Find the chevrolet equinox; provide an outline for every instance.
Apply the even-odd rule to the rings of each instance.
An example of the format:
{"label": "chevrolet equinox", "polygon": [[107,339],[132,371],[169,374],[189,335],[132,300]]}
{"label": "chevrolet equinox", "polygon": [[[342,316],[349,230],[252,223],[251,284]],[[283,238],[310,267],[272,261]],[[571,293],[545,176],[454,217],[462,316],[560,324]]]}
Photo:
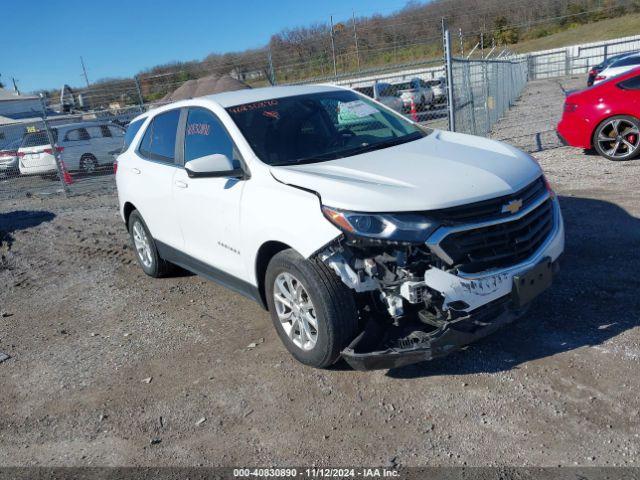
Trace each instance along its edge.
{"label": "chevrolet equinox", "polygon": [[269,311],[276,330],[287,349],[299,362],[316,367],[328,367],[342,357],[355,369],[391,368],[447,355],[522,315],[535,297],[550,286],[564,247],[564,229],[559,202],[533,157],[503,143],[479,137],[425,128],[375,101],[350,89],[330,86],[290,86],[235,91],[173,103],[142,114],[129,124],[123,153],[117,159],[116,175],[120,212],[126,224],[141,268],[151,277],[162,277],[178,266],[218,282],[260,303]]}

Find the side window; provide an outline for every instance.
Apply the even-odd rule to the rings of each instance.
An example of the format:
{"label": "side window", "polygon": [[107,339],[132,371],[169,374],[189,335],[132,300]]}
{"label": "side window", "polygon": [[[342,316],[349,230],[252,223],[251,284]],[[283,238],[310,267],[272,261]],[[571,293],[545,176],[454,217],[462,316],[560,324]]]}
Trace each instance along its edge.
{"label": "side window", "polygon": [[185,131],[184,156],[184,161],[187,162],[205,156],[215,154],[223,154],[233,161],[236,167],[240,167],[240,156],[232,140],[216,116],[208,110],[203,108],[193,108],[189,110]]}
{"label": "side window", "polygon": [[137,133],[140,129],[143,123],[145,122],[146,118],[143,118],[129,124],[126,131],[124,140],[123,151],[125,151],[131,144]]}
{"label": "side window", "polygon": [[89,140],[90,136],[86,128],[79,128],[68,131],[64,139],[66,141],[74,141]]}
{"label": "side window", "polygon": [[110,136],[116,138],[120,138],[124,136],[124,131],[122,128],[112,125],[110,125],[107,127],[110,133],[110,135],[104,135],[106,136]]}
{"label": "side window", "polygon": [[139,150],[142,155],[150,159],[161,161],[169,163],[173,163],[175,155],[175,146],[178,122],[181,111],[177,109],[156,115],[146,130],[144,136],[140,144]]}
{"label": "side window", "polygon": [[625,90],[640,90],[640,75],[638,75],[627,79],[623,81],[618,84],[619,87]]}
{"label": "side window", "polygon": [[98,139],[102,138],[102,135],[101,128],[97,126],[92,126],[94,127],[89,127],[85,130],[88,132],[88,138],[86,139]]}
{"label": "side window", "polygon": [[100,128],[102,135],[102,137],[108,137],[108,138],[112,137],[111,131],[107,125],[101,125]]}

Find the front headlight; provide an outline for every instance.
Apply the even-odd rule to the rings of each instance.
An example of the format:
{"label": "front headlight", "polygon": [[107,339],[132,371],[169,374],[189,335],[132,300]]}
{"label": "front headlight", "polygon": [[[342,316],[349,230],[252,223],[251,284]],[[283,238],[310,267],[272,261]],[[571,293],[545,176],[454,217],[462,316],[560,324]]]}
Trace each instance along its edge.
{"label": "front headlight", "polygon": [[375,240],[408,243],[423,243],[433,231],[439,227],[438,223],[420,214],[408,213],[392,213],[378,214],[354,212],[323,206],[322,211],[327,219],[338,228],[346,233]]}

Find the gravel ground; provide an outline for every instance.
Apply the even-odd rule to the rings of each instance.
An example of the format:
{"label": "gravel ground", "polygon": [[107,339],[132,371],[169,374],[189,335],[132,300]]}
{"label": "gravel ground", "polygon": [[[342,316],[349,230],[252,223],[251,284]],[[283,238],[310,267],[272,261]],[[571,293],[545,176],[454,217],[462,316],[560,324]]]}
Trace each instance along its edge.
{"label": "gravel ground", "polygon": [[[640,465],[639,411],[640,307],[637,248],[640,243],[640,161],[615,164],[573,148],[544,149],[536,154],[561,198],[567,230],[567,249],[559,277],[522,320],[448,358],[389,371],[355,372],[342,365],[325,372],[296,364],[278,340],[267,313],[244,298],[193,275],[156,280],[144,276],[135,262],[113,195],[36,198],[4,201],[0,207],[0,351],[12,357],[0,363],[0,465],[9,465],[333,465]],[[517,106],[495,131],[503,137],[538,133],[553,125],[559,113],[564,89],[576,87],[584,78],[531,82]]]}

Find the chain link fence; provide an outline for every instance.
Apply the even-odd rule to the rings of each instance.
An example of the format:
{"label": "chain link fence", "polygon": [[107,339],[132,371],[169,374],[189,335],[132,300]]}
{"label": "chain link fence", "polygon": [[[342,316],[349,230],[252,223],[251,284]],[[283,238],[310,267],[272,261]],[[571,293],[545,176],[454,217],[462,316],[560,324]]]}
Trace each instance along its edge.
{"label": "chain link fence", "polygon": [[488,136],[493,126],[513,104],[519,96],[527,82],[527,63],[523,60],[475,60],[451,58],[453,95],[451,106],[456,131],[475,135]]}
{"label": "chain link fence", "polygon": [[[187,76],[182,65],[172,71],[151,73],[124,80],[99,82],[75,91],[65,86],[59,94],[43,98],[41,109],[32,109],[28,118],[0,117],[0,198],[64,193],[71,195],[114,190],[113,161],[122,148],[125,128],[133,117],[156,106],[172,101],[172,94],[181,89],[184,98],[202,95],[191,79],[201,74],[192,71]],[[514,54],[503,48],[493,48],[482,58],[466,58],[455,55],[444,30],[439,49],[432,45],[430,52],[444,52],[443,57],[366,69],[358,67],[350,73],[346,67],[340,73],[324,71],[325,76],[311,76],[306,80],[294,80],[291,84],[329,83],[346,86],[371,97],[413,120],[427,126],[483,136],[496,136],[492,129],[518,99],[528,81],[577,74],[586,76],[593,66],[612,56],[640,51],[640,35],[604,42],[587,44],[528,54]],[[540,145],[549,143],[547,138],[555,138],[552,129],[554,119],[522,120],[515,118],[513,132],[500,132],[499,138],[530,150],[540,149]],[[237,72],[233,75],[255,87],[275,83],[276,75],[285,78],[281,70],[273,69],[269,57],[253,74]],[[499,53],[488,59],[494,51]]]}
{"label": "chain link fence", "polygon": [[34,195],[44,196],[61,193],[72,195],[114,189],[113,164],[123,145],[125,130],[130,120],[145,109],[138,106],[95,110],[80,113],[55,113],[43,100],[41,116],[0,123],[0,199]]}

